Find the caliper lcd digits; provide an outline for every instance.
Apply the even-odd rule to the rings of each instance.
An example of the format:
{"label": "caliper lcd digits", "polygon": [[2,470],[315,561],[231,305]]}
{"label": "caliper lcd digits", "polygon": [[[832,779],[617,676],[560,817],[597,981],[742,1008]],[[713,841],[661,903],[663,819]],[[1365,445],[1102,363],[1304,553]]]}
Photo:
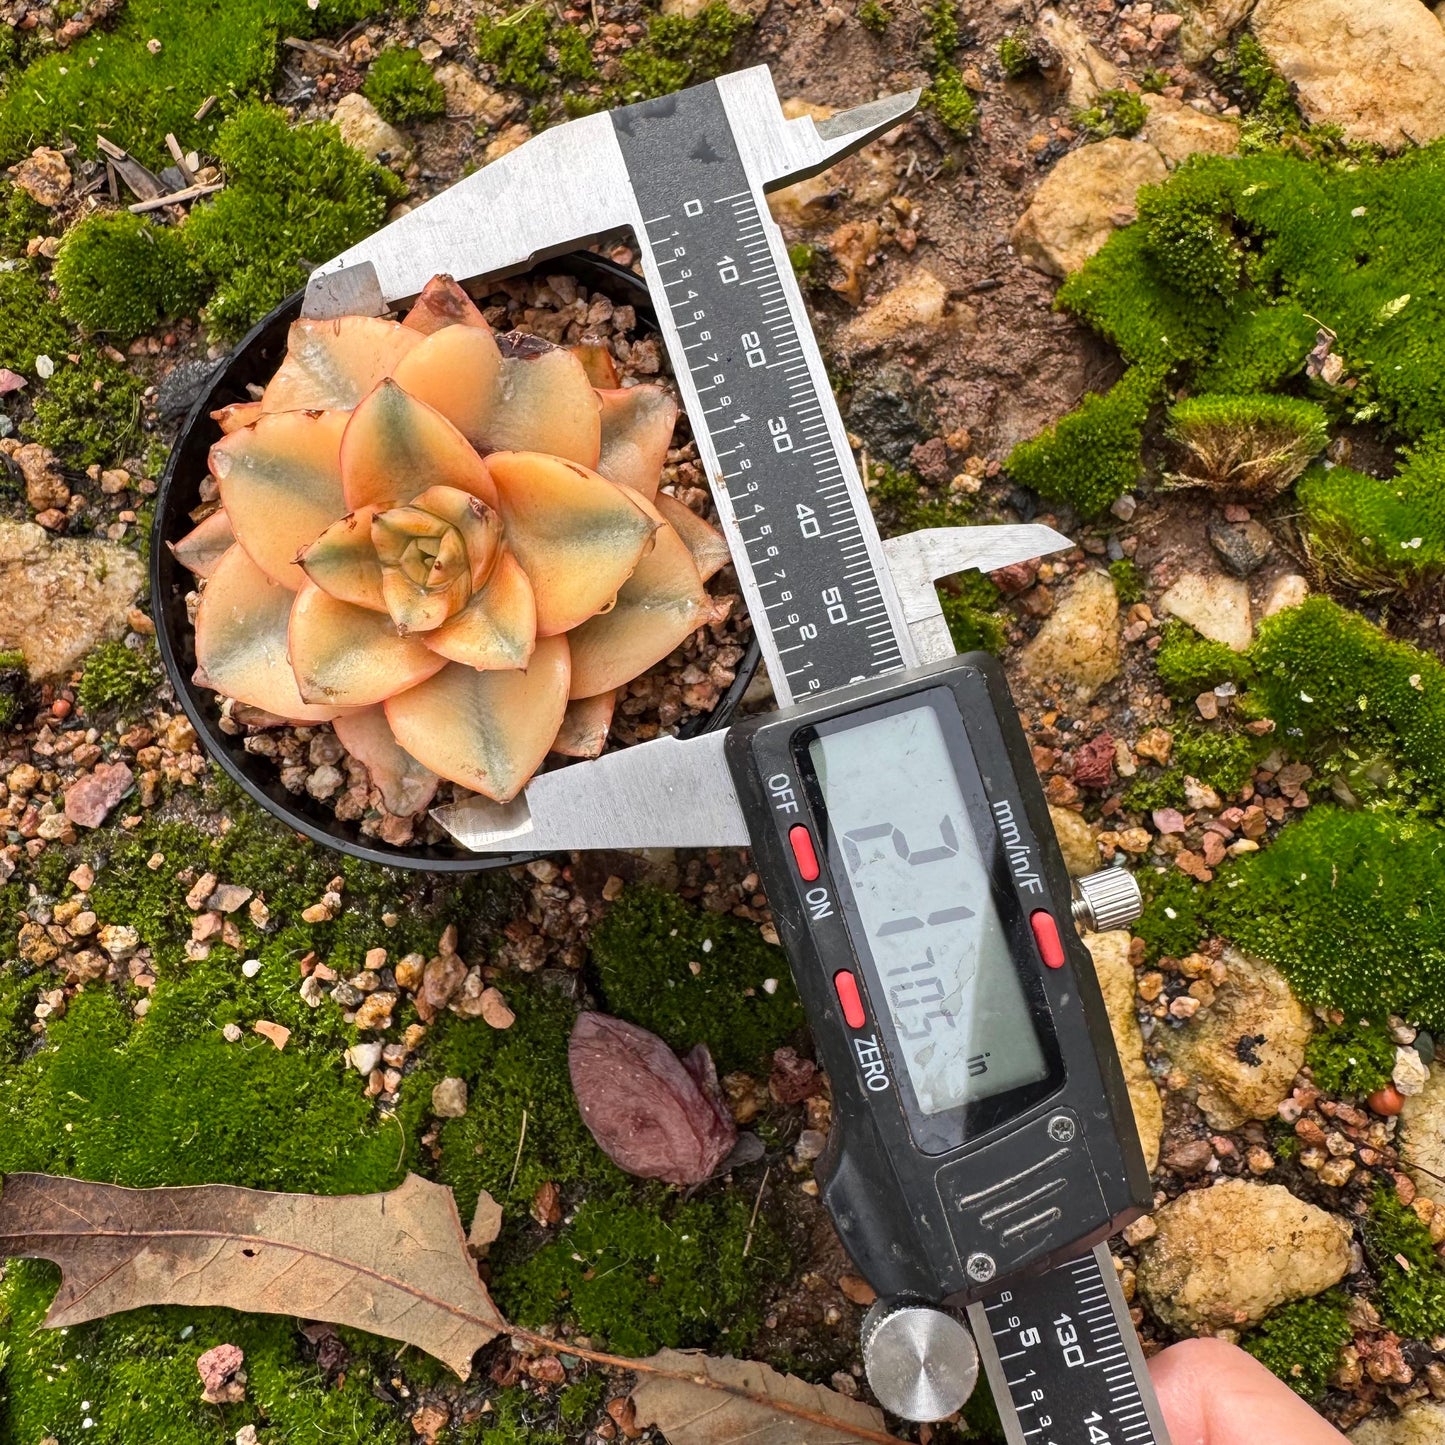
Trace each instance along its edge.
{"label": "caliper lcd digits", "polygon": [[754,68],[654,101],[586,117],[541,134],[315,272],[305,314],[380,313],[418,293],[432,273],[495,277],[616,232],[632,232],[780,710],[686,742],[668,737],[538,776],[510,806],[475,798],[435,812],[458,841],[477,851],[751,845],[835,1095],[834,1128],[817,1170],[822,1196],[856,1265],[880,1296],[864,1321],[864,1360],[877,1398],[906,1419],[940,1419],[966,1401],[982,1361],[1012,1445],[1168,1445],[1105,1240],[1150,1203],[1150,1186],[1097,981],[1073,926],[1119,928],[1138,913],[1138,891],[1127,873],[1109,869],[1070,886],[1001,668],[984,655],[955,656],[933,582],[969,568],[990,570],[1071,545],[1044,525],[936,529],[880,540],[765,191],[818,172],[908,116],[918,94],[883,99],[823,121],[784,119],[767,68]]}

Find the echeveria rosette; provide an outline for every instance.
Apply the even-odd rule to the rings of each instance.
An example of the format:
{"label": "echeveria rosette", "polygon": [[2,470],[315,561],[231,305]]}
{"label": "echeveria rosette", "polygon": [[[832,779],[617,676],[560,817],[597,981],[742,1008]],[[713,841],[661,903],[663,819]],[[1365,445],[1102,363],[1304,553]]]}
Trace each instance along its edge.
{"label": "echeveria rosette", "polygon": [[366,766],[388,812],[413,813],[427,805],[441,776],[502,802],[514,798],[549,753],[595,757],[606,743],[618,689],[663,658],[715,614],[704,583],[728,558],[721,536],[658,487],[676,416],[675,403],[660,386],[621,388],[607,358],[513,333],[497,338],[468,296],[448,277],[430,282],[403,323],[358,317],[294,323],[285,360],[259,400],[237,403],[214,414],[224,434],[210,456],[222,503],[173,549],[205,584],[196,613],[197,681],[281,721],[333,722],[344,746]]}

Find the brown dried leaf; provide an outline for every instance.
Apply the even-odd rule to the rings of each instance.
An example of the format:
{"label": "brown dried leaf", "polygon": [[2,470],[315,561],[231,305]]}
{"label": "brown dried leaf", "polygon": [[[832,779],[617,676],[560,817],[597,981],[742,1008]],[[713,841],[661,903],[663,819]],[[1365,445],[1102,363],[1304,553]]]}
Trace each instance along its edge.
{"label": "brown dried leaf", "polygon": [[579,1015],[569,1043],[569,1070],[583,1120],[604,1152],[627,1173],[683,1185],[697,1184],[710,1177],[729,1155],[738,1133],[719,1091],[710,1056],[701,1044],[682,1063],[661,1039],[646,1030],[607,1015],[589,1012]]}
{"label": "brown dried leaf", "polygon": [[468,1378],[473,1353],[507,1328],[472,1265],[451,1191],[412,1174],[390,1193],[341,1197],[272,1193],[221,1185],[136,1189],[37,1174],[9,1174],[0,1195],[0,1255],[50,1259],[61,1267],[62,1283],[44,1323],[59,1328],[150,1304],[212,1306],[325,1320],[414,1344]]}
{"label": "brown dried leaf", "polygon": [[881,1410],[834,1391],[776,1371],[761,1363],[713,1357],[697,1352],[665,1350],[638,1364],[668,1373],[641,1375],[631,1394],[638,1425],[659,1427],[670,1445],[824,1445],[847,1445],[856,1440],[888,1441]]}

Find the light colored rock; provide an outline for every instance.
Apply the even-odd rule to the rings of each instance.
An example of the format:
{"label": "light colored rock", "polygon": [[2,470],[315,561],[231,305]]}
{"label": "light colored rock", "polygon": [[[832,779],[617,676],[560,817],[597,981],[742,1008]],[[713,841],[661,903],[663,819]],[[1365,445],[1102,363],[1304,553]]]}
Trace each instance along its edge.
{"label": "light colored rock", "polygon": [[1395,1062],[1391,1077],[1396,1090],[1405,1098],[1415,1097],[1422,1093],[1431,1076],[1431,1072],[1414,1048],[1401,1046],[1396,1049]]}
{"label": "light colored rock", "polygon": [[446,96],[448,115],[474,117],[493,127],[500,126],[515,107],[512,100],[487,86],[458,62],[449,62],[438,67],[434,73]]}
{"label": "light colored rock", "polygon": [[519,122],[507,126],[487,146],[484,152],[484,162],[489,164],[516,149],[531,138],[531,131],[526,124]]}
{"label": "light colored rock", "polygon": [[1100,52],[1078,22],[1069,15],[1045,8],[1038,13],[1038,32],[1059,54],[1062,64],[1062,78],[1070,105],[1080,108],[1089,106],[1100,91],[1116,88],[1122,75],[1119,69]]}
{"label": "light colored rock", "polygon": [[1173,1061],[1198,1089],[1198,1104],[1213,1129],[1234,1129],[1251,1119],[1274,1119],[1279,1103],[1286,1097],[1301,1066],[1313,1026],[1312,1014],[1293,996],[1283,975],[1269,963],[1228,947],[1222,958],[1228,970],[1227,981],[1217,988],[1214,1002],[1171,1038],[1170,1050]]}
{"label": "light colored rock", "polygon": [[72,184],[72,174],[62,153],[54,149],[41,146],[10,170],[15,186],[28,194],[39,204],[49,209],[58,206],[66,199]]}
{"label": "light colored rock", "polygon": [[1435,1067],[1420,1093],[1405,1098],[1401,1116],[1401,1153],[1404,1164],[1420,1190],[1432,1199],[1445,1198],[1445,1068]]}
{"label": "light colored rock", "polygon": [[1176,7],[1182,18],[1182,25],[1177,33],[1176,46],[1182,58],[1195,63],[1209,58],[1215,50],[1225,45],[1233,32],[1245,22],[1254,6],[1256,0],[1180,0]]}
{"label": "light colored rock", "polygon": [[1160,606],[1167,613],[1187,623],[1204,637],[1224,644],[1236,651],[1244,651],[1250,644],[1253,634],[1248,586],[1244,579],[1216,574],[1189,573],[1180,578],[1160,599]]}
{"label": "light colored rock", "polygon": [[53,538],[37,524],[0,521],[0,647],[21,649],[33,679],[69,673],[100,642],[120,638],[128,628],[127,615],[143,583],[143,569],[136,553],[116,543],[94,539]]}
{"label": "light colored rock", "polygon": [[1049,805],[1049,813],[1067,870],[1071,877],[1081,877],[1098,870],[1100,866],[1099,851],[1092,831],[1082,815],[1070,809]]}
{"label": "light colored rock", "polygon": [[1186,1193],[1167,1203],[1154,1216],[1157,1234],[1141,1246],[1137,1285],[1154,1312],[1176,1331],[1190,1335],[1255,1324],[1280,1304],[1317,1294],[1339,1282],[1350,1268],[1352,1232],[1342,1220],[1293,1196],[1285,1187],[1225,1178],[1211,1187]]}
{"label": "light colored rock", "polygon": [[380,1065],[383,1046],[379,1041],[364,1041],[351,1046],[347,1051],[347,1059],[360,1075],[365,1078]]}
{"label": "light colored rock", "polygon": [[1086,701],[1121,671],[1117,597],[1112,580],[1104,573],[1091,571],[1084,574],[1064,593],[1036,636],[1022,650],[1019,663],[1023,674],[1037,684],[1070,693],[1079,701]]}
{"label": "light colored rock", "polygon": [[433,1113],[442,1118],[460,1118],[466,1114],[468,1105],[468,1089],[466,1081],[459,1077],[446,1077],[434,1086],[431,1097]]}
{"label": "light colored rock", "polygon": [[1012,232],[1011,241],[1024,263],[1051,276],[1062,277],[1079,268],[1104,245],[1115,231],[1136,219],[1135,200],[1141,186],[1164,180],[1169,171],[1159,151],[1145,141],[1110,138],[1067,153],[1046,177]]}
{"label": "light colored rock", "polygon": [[344,141],[375,161],[380,159],[399,160],[410,156],[413,147],[402,133],[383,119],[374,106],[360,91],[346,94],[336,105],[332,119],[339,129]]}
{"label": "light colored rock", "polygon": [[1426,144],[1445,135],[1445,32],[1420,0],[1260,0],[1252,19],[1254,33],[1275,67],[1295,87],[1301,111],[1311,122],[1339,124],[1349,139],[1397,150],[1408,144]]}
{"label": "light colored rock", "polygon": [[1137,138],[1154,146],[1171,169],[1194,153],[1233,154],[1239,147],[1239,128],[1237,122],[1212,115],[1206,115],[1181,101],[1157,94],[1146,94],[1143,98],[1149,114]]}
{"label": "light colored rock", "polygon": [[1302,575],[1294,573],[1281,575],[1275,580],[1261,609],[1261,617],[1269,617],[1287,608],[1301,604],[1309,594],[1308,582]]}
{"label": "light colored rock", "polygon": [[966,306],[950,306],[948,288],[934,275],[921,267],[883,295],[849,322],[842,334],[843,345],[858,352],[874,350],[890,342],[922,342],[946,330],[972,330],[977,320]]}
{"label": "light colored rock", "polygon": [[1445,1407],[1433,1401],[1418,1401],[1408,1405],[1403,1411],[1365,1420],[1350,1433],[1349,1440],[1355,1445],[1445,1445]]}
{"label": "light colored rock", "polygon": [[1095,934],[1085,934],[1084,941],[1092,957],[1109,1016],[1114,1039],[1126,1080],[1132,1109],[1149,1171],[1157,1167],[1163,1124],[1163,1111],[1160,1096],[1144,1057],[1144,1044],[1135,1008],[1136,978],[1130,959],[1130,935],[1125,929]]}

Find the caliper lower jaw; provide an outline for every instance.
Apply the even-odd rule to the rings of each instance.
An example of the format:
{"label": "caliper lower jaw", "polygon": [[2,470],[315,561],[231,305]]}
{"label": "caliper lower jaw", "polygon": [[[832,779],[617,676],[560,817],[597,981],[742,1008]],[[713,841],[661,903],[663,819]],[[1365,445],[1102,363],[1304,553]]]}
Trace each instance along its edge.
{"label": "caliper lower jaw", "polygon": [[[503,805],[478,796],[433,810],[431,815],[462,846],[475,853],[541,852],[660,847],[746,846],[750,838],[723,754],[726,731],[720,729],[688,739],[665,737],[538,775],[519,798]],[[1070,540],[1052,528],[1038,523],[925,529],[884,541],[883,550],[920,663],[939,662],[956,654],[935,584],[939,579],[967,570],[989,571],[1072,547]]]}

